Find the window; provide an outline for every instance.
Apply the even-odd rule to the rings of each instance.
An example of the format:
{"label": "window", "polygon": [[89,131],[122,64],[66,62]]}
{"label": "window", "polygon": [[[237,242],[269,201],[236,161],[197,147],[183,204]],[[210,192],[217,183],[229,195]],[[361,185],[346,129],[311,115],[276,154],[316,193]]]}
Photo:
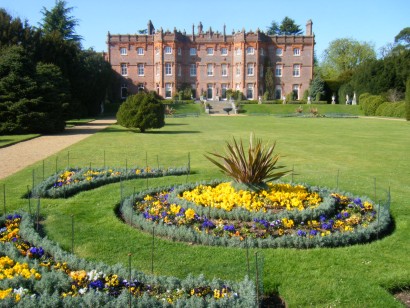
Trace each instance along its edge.
{"label": "window", "polygon": [[138,76],[144,76],[144,64],[138,64]]}
{"label": "window", "polygon": [[298,48],[294,48],[293,51],[293,55],[296,56],[300,56],[300,49]]}
{"label": "window", "polygon": [[252,63],[248,63],[247,66],[247,75],[249,76],[253,76],[254,74],[254,64]]}
{"label": "window", "polygon": [[235,88],[238,92],[240,89],[240,84],[236,84],[235,87]]}
{"label": "window", "polygon": [[227,68],[227,64],[222,64],[221,67],[221,74],[222,76],[226,76],[228,75]]}
{"label": "window", "polygon": [[238,64],[236,64],[236,74],[238,77],[241,73],[240,65]]}
{"label": "window", "polygon": [[121,75],[123,76],[127,76],[128,74],[127,64],[125,63],[121,63]]}
{"label": "window", "polygon": [[264,56],[264,50],[262,47],[260,50],[260,55],[263,56]]}
{"label": "window", "polygon": [[159,64],[157,62],[155,67],[156,69],[156,75],[159,76],[160,74]]}
{"label": "window", "polygon": [[178,55],[181,55],[182,54],[182,50],[179,46],[178,51]]}
{"label": "window", "polygon": [[170,46],[166,46],[165,49],[165,54],[172,54],[172,48]]}
{"label": "window", "polygon": [[277,48],[276,51],[276,55],[278,56],[282,56],[283,52],[283,49],[279,48]]}
{"label": "window", "polygon": [[221,84],[221,97],[222,99],[226,99],[227,97],[226,93],[227,91],[227,84]]}
{"label": "window", "polygon": [[170,83],[166,83],[165,86],[165,98],[171,98],[172,96],[172,90],[171,85]]}
{"label": "window", "polygon": [[242,49],[238,48],[236,49],[235,50],[235,54],[237,55],[241,55],[241,50]]}
{"label": "window", "polygon": [[194,83],[195,84],[191,84],[191,99],[196,97],[196,84]]}
{"label": "window", "polygon": [[137,54],[140,55],[144,55],[144,49],[140,47],[138,48],[137,49]]}
{"label": "window", "polygon": [[254,48],[252,47],[247,47],[247,54],[249,55],[253,55],[254,53]]}
{"label": "window", "polygon": [[173,74],[172,73],[171,63],[165,63],[165,75],[169,76]]}
{"label": "window", "polygon": [[292,87],[293,97],[294,99],[299,100],[299,86],[298,84],[294,84]]}
{"label": "window", "polygon": [[138,92],[143,92],[145,88],[143,83],[139,83],[141,84],[138,84]]}
{"label": "window", "polygon": [[196,64],[194,63],[192,64],[190,64],[190,76],[196,76]]}
{"label": "window", "polygon": [[259,72],[260,77],[263,77],[264,75],[264,69],[263,65],[260,65]]}
{"label": "window", "polygon": [[127,55],[127,48],[122,47],[121,49],[120,47],[120,54],[123,55]]}
{"label": "window", "polygon": [[155,49],[155,54],[158,55],[159,55],[159,49],[157,46]]}
{"label": "window", "polygon": [[275,88],[275,99],[282,99],[282,90],[281,85],[276,85]]}
{"label": "window", "polygon": [[178,76],[181,76],[182,72],[181,64],[178,64]]}
{"label": "window", "polygon": [[281,65],[276,65],[275,74],[276,77],[282,77],[282,65],[280,64]]}
{"label": "window", "polygon": [[300,64],[296,64],[294,65],[293,66],[293,77],[300,77]]}
{"label": "window", "polygon": [[207,64],[207,75],[209,76],[213,76],[213,64]]}
{"label": "window", "polygon": [[196,48],[190,48],[190,55],[192,56],[196,56],[197,50],[196,52]]}
{"label": "window", "polygon": [[213,84],[209,83],[211,84],[207,84],[207,99],[212,99],[213,97]]}
{"label": "window", "polygon": [[122,84],[121,87],[121,98],[124,99],[128,96],[128,91],[127,86],[126,84]]}
{"label": "window", "polygon": [[212,48],[207,48],[207,55],[213,55],[214,53],[214,49]]}
{"label": "window", "polygon": [[226,48],[221,48],[221,55],[228,55],[228,49]]}
{"label": "window", "polygon": [[248,85],[247,83],[247,99],[253,99],[253,84],[249,83]]}

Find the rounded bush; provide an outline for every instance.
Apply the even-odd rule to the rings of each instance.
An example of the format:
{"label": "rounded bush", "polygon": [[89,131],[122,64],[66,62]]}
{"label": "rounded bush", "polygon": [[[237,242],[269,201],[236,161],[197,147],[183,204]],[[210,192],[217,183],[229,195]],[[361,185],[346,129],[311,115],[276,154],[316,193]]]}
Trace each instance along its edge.
{"label": "rounded bush", "polygon": [[372,116],[376,115],[376,111],[379,106],[385,102],[385,101],[382,96],[376,95],[372,95],[374,96],[370,96],[365,99],[365,105],[363,106],[364,112],[366,116]]}

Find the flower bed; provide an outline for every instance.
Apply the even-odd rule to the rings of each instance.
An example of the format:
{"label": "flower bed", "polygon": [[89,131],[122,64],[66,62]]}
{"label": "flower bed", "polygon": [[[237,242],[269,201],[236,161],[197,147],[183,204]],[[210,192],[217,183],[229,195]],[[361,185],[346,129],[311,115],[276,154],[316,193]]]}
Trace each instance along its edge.
{"label": "flower bed", "polygon": [[154,224],[156,234],[175,240],[193,242],[210,245],[249,247],[295,247],[299,248],[316,247],[334,247],[366,242],[375,239],[387,229],[390,223],[390,216],[387,208],[374,203],[367,197],[359,198],[346,193],[332,192],[322,188],[312,188],[300,185],[278,184],[270,184],[268,189],[257,194],[246,191],[236,191],[227,183],[214,183],[210,185],[187,185],[176,188],[167,188],[143,192],[136,196],[132,196],[121,204],[121,213],[126,221],[149,232]]}
{"label": "flower bed", "polygon": [[68,169],[49,177],[38,185],[34,187],[31,192],[31,197],[60,198],[64,198],[69,197],[83,191],[93,189],[107,184],[119,182],[123,180],[128,180],[140,178],[149,178],[187,174],[189,171],[187,167],[183,167],[162,169],[147,168],[121,169],[92,169],[88,168],[78,169]]}
{"label": "flower bed", "polygon": [[43,306],[51,307],[96,306],[125,307],[129,305],[145,307],[156,307],[179,306],[193,307],[202,306],[227,307],[250,307],[255,306],[255,287],[253,283],[246,279],[240,283],[228,282],[215,279],[211,282],[207,281],[201,276],[197,278],[190,276],[183,280],[172,277],[149,276],[139,272],[129,270],[119,265],[112,267],[100,263],[96,264],[77,258],[73,255],[63,251],[55,244],[44,238],[40,238],[33,228],[33,222],[27,214],[10,216],[0,219],[0,226],[5,226],[0,229],[0,261],[0,302],[2,306],[13,306],[17,301],[19,305],[26,307]]}

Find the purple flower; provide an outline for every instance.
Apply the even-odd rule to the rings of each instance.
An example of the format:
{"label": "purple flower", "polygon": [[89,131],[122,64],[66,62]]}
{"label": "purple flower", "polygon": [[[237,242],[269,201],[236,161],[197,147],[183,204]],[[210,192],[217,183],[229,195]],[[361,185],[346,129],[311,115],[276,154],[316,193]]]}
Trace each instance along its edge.
{"label": "purple flower", "polygon": [[343,215],[346,219],[347,218],[349,217],[349,213],[348,212],[344,212]]}
{"label": "purple flower", "polygon": [[206,220],[202,223],[202,227],[203,229],[210,228],[214,228],[215,226],[213,222],[207,219],[205,219]]}
{"label": "purple flower", "polygon": [[235,227],[232,225],[226,225],[222,228],[226,231],[231,232],[235,232]]}
{"label": "purple flower", "polygon": [[97,289],[100,290],[104,288],[105,284],[100,280],[95,280],[97,281],[92,281],[89,285],[89,287],[93,289]]}
{"label": "purple flower", "polygon": [[297,233],[298,236],[306,236],[306,232],[302,230],[298,230]]}
{"label": "purple flower", "polygon": [[308,233],[310,233],[310,235],[315,236],[318,234],[317,230],[312,230]]}
{"label": "purple flower", "polygon": [[356,198],[352,201],[357,205],[362,205],[362,202],[360,198]]}
{"label": "purple flower", "polygon": [[320,221],[323,222],[326,220],[326,216],[324,215],[320,215]]}
{"label": "purple flower", "polygon": [[31,247],[29,250],[29,251],[32,255],[33,257],[40,258],[44,255],[44,249],[43,251],[42,247],[36,248],[38,247]]}
{"label": "purple flower", "polygon": [[326,230],[330,230],[332,227],[333,226],[329,223],[322,223],[321,228]]}

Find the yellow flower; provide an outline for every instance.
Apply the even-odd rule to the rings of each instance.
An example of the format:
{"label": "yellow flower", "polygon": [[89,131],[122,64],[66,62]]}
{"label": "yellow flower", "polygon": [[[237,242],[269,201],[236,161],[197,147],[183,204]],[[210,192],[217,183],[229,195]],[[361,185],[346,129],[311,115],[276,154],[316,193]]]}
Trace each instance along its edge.
{"label": "yellow flower", "polygon": [[189,210],[188,208],[185,212],[185,217],[188,219],[186,220],[190,220],[194,219],[195,215],[195,211],[194,210],[189,208]]}
{"label": "yellow flower", "polygon": [[9,296],[11,293],[13,289],[11,288],[4,290],[0,290],[0,300],[2,300]]}

